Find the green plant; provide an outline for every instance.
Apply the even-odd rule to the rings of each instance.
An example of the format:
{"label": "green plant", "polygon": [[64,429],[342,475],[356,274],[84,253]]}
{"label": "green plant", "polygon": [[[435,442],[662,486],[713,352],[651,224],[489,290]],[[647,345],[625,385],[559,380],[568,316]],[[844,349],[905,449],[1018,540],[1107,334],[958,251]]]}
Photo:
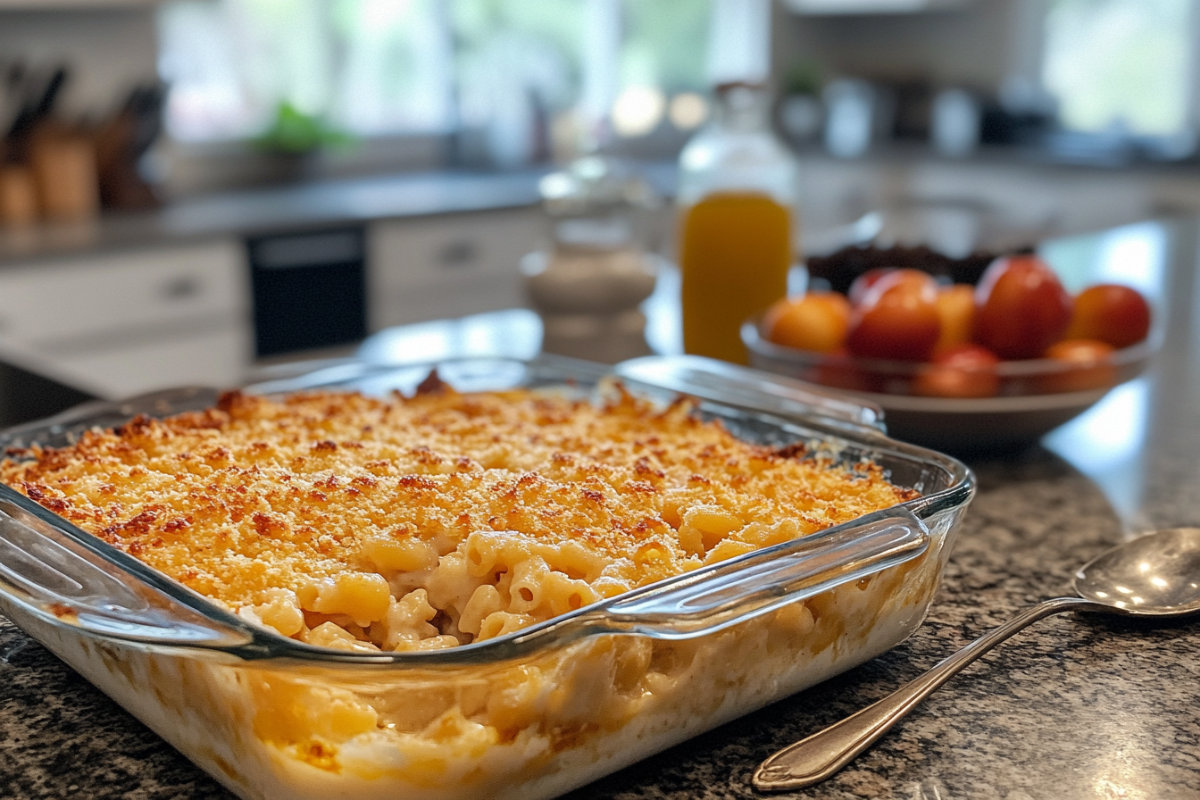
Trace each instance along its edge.
{"label": "green plant", "polygon": [[792,64],[785,73],[784,82],[784,89],[788,95],[819,95],[823,82],[823,72],[821,64],[815,61],[805,59],[801,59]]}
{"label": "green plant", "polygon": [[347,145],[353,141],[352,137],[331,127],[320,117],[304,113],[286,101],[279,105],[271,126],[253,141],[260,147],[267,150],[296,154],[307,153],[325,147]]}

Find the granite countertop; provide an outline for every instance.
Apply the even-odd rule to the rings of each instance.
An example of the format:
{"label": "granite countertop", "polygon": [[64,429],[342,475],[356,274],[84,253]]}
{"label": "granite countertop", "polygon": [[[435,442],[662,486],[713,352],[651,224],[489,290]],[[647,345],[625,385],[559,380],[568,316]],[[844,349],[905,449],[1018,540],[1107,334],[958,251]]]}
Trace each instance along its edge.
{"label": "granite countertop", "polygon": [[0,264],[81,253],[160,245],[179,241],[208,240],[217,236],[293,230],[321,226],[361,223],[378,219],[498,209],[533,205],[539,201],[537,182],[545,170],[500,173],[433,172],[335,180],[222,193],[183,200],[151,212],[106,214],[96,220],[78,223],[44,224],[32,228],[0,230]]}
{"label": "granite countertop", "polygon": [[[75,223],[47,223],[28,228],[0,228],[0,267],[82,254],[210,240],[214,237],[288,232],[322,227],[360,224],[381,220],[526,207],[539,203],[538,180],[556,166],[542,165],[513,170],[436,169],[359,177],[329,177],[276,186],[230,190],[178,199],[155,211],[105,213],[95,220]],[[1071,156],[1069,152],[1040,148],[987,146],[964,158],[940,155],[924,144],[898,142],[877,147],[857,159],[840,159],[815,144],[797,149],[804,164],[840,163],[904,168],[941,163],[963,169],[996,166],[1036,170],[1039,175],[1055,169],[1064,175],[1113,172],[1145,178],[1160,175],[1195,177],[1200,164],[1198,157],[1175,162],[1131,157],[1129,153]],[[673,196],[677,180],[677,166],[672,159],[630,160],[661,196]]]}
{"label": "granite countertop", "polygon": [[[1142,281],[1170,312],[1165,324],[1166,345],[1146,375],[1116,390],[1093,410],[1020,453],[966,459],[977,472],[979,492],[966,517],[927,621],[907,642],[860,667],[570,794],[571,799],[757,798],[748,781],[755,766],[770,753],[876,700],[1025,606],[1069,592],[1073,570],[1106,548],[1149,528],[1200,525],[1200,328],[1189,311],[1197,307],[1197,222],[1142,225],[1071,243],[1072,248]],[[1126,621],[1068,615],[1044,620],[968,668],[841,774],[796,796],[816,798],[1055,800],[1200,797],[1200,621],[1153,627]],[[57,798],[230,798],[228,793],[42,648],[7,623],[0,623],[0,798],[30,800]]]}
{"label": "granite countertop", "polygon": [[[96,220],[78,223],[46,224],[26,229],[0,228],[0,265],[85,253],[154,246],[177,242],[208,241],[214,237],[283,232],[327,226],[360,224],[380,220],[525,207],[539,204],[538,180],[554,168],[546,166],[513,171],[480,172],[447,170],[325,180],[274,187],[224,192],[181,200],[154,212],[106,214]],[[674,192],[675,166],[668,162],[646,162],[637,167],[659,194],[669,195]]]}

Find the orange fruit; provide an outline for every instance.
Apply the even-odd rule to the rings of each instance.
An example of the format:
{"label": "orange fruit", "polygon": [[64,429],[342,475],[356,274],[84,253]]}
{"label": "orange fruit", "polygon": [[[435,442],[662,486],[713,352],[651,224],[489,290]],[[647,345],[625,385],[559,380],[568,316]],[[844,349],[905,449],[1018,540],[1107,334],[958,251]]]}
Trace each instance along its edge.
{"label": "orange fruit", "polygon": [[841,347],[845,341],[850,321],[850,305],[845,296],[835,292],[813,292],[794,298],[785,298],[772,306],[764,318],[762,327],[764,335],[768,340],[780,345],[797,349],[821,353],[830,353]]}
{"label": "orange fruit", "polygon": [[1119,349],[1141,342],[1147,337],[1151,324],[1151,309],[1145,298],[1136,290],[1130,287],[1114,284],[1098,284],[1085,289],[1076,297],[1071,321],[1064,339],[1091,339],[1105,342]]}
{"label": "orange fruit", "polygon": [[935,308],[940,321],[940,334],[933,351],[935,356],[959,345],[965,344],[971,341],[975,311],[974,287],[966,284],[955,284],[938,290],[935,300]]}
{"label": "orange fruit", "polygon": [[1113,386],[1117,381],[1117,370],[1110,360],[1115,349],[1106,342],[1090,339],[1068,339],[1053,344],[1046,351],[1043,357],[1063,363],[1063,370],[1043,376],[1038,383],[1041,393],[1053,393],[1086,391]]}

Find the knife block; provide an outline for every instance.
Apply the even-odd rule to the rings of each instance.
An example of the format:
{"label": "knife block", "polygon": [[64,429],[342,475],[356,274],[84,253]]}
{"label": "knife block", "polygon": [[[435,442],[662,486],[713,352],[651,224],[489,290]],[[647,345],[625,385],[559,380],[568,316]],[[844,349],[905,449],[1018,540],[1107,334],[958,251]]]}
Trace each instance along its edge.
{"label": "knife block", "polygon": [[49,220],[60,221],[80,221],[93,218],[99,214],[100,205],[95,150],[91,138],[72,132],[48,130],[34,135],[29,152],[29,160],[36,186],[39,206],[42,216]]}

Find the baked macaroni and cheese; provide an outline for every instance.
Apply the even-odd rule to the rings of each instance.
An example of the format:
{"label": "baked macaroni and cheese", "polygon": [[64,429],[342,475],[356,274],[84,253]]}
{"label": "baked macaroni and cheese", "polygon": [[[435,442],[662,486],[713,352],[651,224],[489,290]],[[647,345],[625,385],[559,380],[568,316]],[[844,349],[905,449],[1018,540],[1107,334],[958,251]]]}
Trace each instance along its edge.
{"label": "baked macaroni and cheese", "polygon": [[700,422],[682,401],[660,412],[625,392],[605,405],[527,392],[463,395],[448,390],[388,402],[346,393],[301,394],[281,400],[231,393],[215,409],[165,419],[138,418],[116,431],[89,432],[72,448],[36,451],[29,462],[5,462],[0,478],[57,514],[253,621],[314,645],[363,650],[435,649],[494,638],[593,602],[697,567],[821,530],[917,496],[889,484],[870,465],[855,473],[739,441],[714,422]]}
{"label": "baked macaroni and cheese", "polygon": [[[18,452],[0,466],[0,479],[55,513],[254,623],[312,645],[362,652],[433,650],[489,640],[660,579],[821,530],[916,497],[916,492],[893,485],[869,462],[846,469],[792,447],[774,448],[742,442],[718,423],[697,418],[687,400],[662,409],[615,386],[605,403],[525,390],[464,394],[437,385],[415,397],[376,399],[349,392],[312,392],[272,398],[230,392],[212,409],[84,433],[73,446]],[[939,559],[931,555],[697,640],[664,641],[638,636],[593,636],[519,663],[405,671],[394,684],[371,672],[313,672],[140,653],[112,668],[104,646],[88,644],[74,658],[106,664],[102,689],[121,695],[124,684],[157,694],[159,702],[131,709],[243,797],[548,797],[764,702],[818,680],[895,644],[897,630],[915,628],[935,586]]]}

